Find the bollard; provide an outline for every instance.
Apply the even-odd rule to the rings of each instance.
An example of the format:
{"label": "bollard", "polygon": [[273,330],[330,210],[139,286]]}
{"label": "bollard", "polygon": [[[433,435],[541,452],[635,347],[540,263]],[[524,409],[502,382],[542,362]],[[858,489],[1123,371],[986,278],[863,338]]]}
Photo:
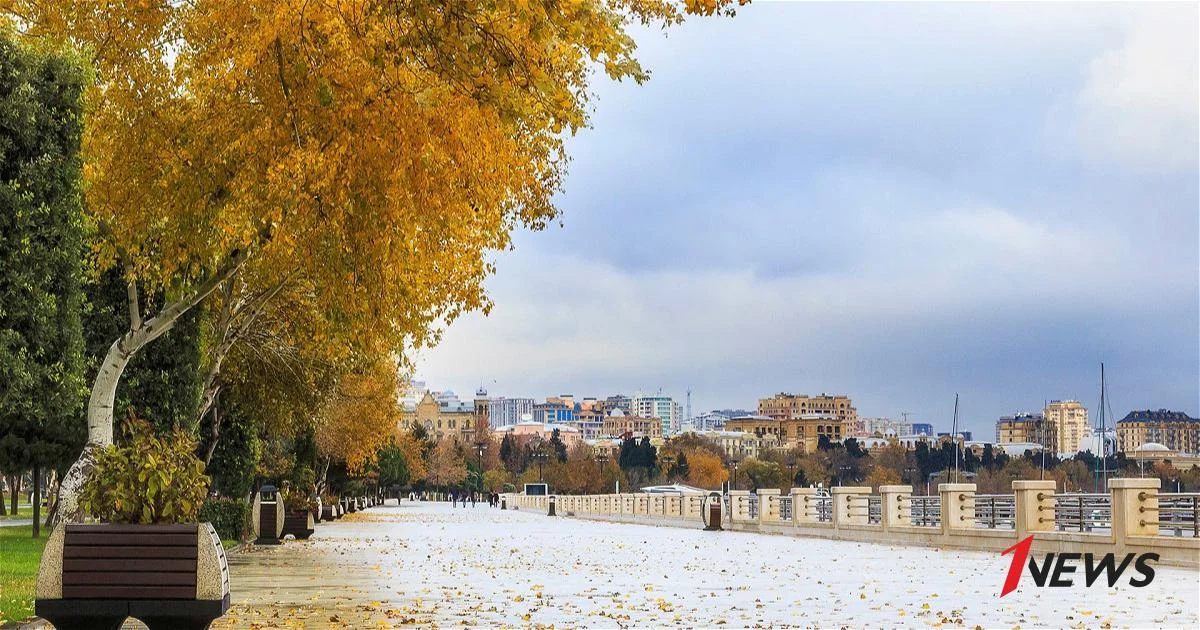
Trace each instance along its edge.
{"label": "bollard", "polygon": [[556,495],[550,495],[548,499],[548,516],[555,516],[556,499]]}

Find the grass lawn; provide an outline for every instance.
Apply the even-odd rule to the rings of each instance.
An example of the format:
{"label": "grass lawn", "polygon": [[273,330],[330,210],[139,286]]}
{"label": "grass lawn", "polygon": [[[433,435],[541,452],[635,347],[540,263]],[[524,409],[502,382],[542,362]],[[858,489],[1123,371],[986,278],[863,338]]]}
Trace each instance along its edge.
{"label": "grass lawn", "polygon": [[28,519],[32,519],[32,506],[19,506],[17,514],[14,516],[10,509],[11,506],[6,504],[5,510],[7,514],[0,516],[0,520],[7,520]]}
{"label": "grass lawn", "polygon": [[38,567],[49,530],[43,528],[41,537],[35,540],[31,536],[31,526],[0,527],[0,624],[23,619],[32,616]]}

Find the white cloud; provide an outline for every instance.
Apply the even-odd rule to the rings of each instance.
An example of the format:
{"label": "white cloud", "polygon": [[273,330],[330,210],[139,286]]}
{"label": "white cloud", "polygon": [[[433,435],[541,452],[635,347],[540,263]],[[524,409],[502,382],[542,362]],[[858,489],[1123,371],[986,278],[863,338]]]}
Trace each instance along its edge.
{"label": "white cloud", "polygon": [[1052,137],[1071,143],[1085,161],[1121,166],[1147,171],[1170,171],[1196,168],[1200,127],[1200,70],[1196,5],[1189,4],[1148,11],[1132,20],[1120,45],[1094,57],[1087,67],[1085,85],[1073,98],[1059,105],[1050,115]]}

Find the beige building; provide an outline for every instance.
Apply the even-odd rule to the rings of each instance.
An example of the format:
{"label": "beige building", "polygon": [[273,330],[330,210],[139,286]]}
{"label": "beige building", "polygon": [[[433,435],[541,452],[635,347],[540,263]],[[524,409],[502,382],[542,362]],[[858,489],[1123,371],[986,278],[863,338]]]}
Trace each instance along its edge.
{"label": "beige building", "polygon": [[601,435],[605,437],[620,437],[626,435],[637,437],[663,438],[662,430],[663,424],[661,419],[657,418],[627,415],[619,408],[611,411],[603,420],[601,431]]}
{"label": "beige building", "polygon": [[1156,411],[1148,410],[1132,411],[1116,423],[1117,443],[1118,450],[1129,454],[1145,444],[1154,443],[1163,445],[1167,449],[1176,453],[1192,454],[1200,452],[1200,419],[1190,417],[1186,413],[1160,409]]}
{"label": "beige building", "polygon": [[1005,416],[1000,418],[996,425],[996,440],[998,444],[1023,444],[1034,443],[1049,451],[1054,451],[1057,443],[1057,438],[1054,424],[1047,421],[1043,415],[1039,414],[1018,413],[1011,416]]}
{"label": "beige building", "polygon": [[477,421],[482,420],[485,431],[487,426],[486,404],[482,405],[484,415],[478,415],[480,404],[478,399],[473,406],[438,400],[432,392],[426,391],[423,396],[412,409],[406,409],[402,415],[400,429],[415,422],[424,427],[429,436],[437,440],[450,436],[455,436],[465,444],[473,444],[477,431]]}
{"label": "beige building", "polygon": [[760,439],[769,438],[776,448],[790,449],[801,446],[807,454],[816,451],[821,437],[825,436],[832,442],[840,442],[851,434],[845,431],[846,425],[832,414],[810,413],[798,417],[777,419],[761,415],[732,418],[726,422],[725,431],[749,433]]}
{"label": "beige building", "polygon": [[1051,423],[1054,427],[1055,444],[1053,449],[1057,454],[1065,456],[1073,455],[1079,451],[1080,446],[1091,433],[1088,411],[1080,402],[1073,400],[1053,400],[1045,407],[1043,415],[1045,421]]}
{"label": "beige building", "polygon": [[723,431],[693,431],[694,434],[711,440],[721,447],[728,459],[737,461],[741,461],[749,457],[759,458],[764,452],[779,448],[779,441],[773,436],[768,434],[761,437],[749,432],[741,431],[721,430]]}
{"label": "beige building", "polygon": [[807,416],[829,416],[837,420],[839,426],[836,433],[840,436],[852,436],[860,423],[857,412],[849,397],[844,395],[828,395],[823,393],[817,396],[797,395],[786,393],[780,393],[772,397],[759,400],[758,415],[778,420],[786,420],[801,419]]}

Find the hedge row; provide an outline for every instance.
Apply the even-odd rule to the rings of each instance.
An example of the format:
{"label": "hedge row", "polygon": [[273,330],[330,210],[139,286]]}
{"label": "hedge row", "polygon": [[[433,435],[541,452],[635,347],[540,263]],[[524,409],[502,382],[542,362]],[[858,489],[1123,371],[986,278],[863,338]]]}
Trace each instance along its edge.
{"label": "hedge row", "polygon": [[244,540],[250,535],[251,528],[252,506],[248,501],[242,499],[222,498],[214,498],[205,502],[199,513],[199,522],[211,522],[221,539]]}

